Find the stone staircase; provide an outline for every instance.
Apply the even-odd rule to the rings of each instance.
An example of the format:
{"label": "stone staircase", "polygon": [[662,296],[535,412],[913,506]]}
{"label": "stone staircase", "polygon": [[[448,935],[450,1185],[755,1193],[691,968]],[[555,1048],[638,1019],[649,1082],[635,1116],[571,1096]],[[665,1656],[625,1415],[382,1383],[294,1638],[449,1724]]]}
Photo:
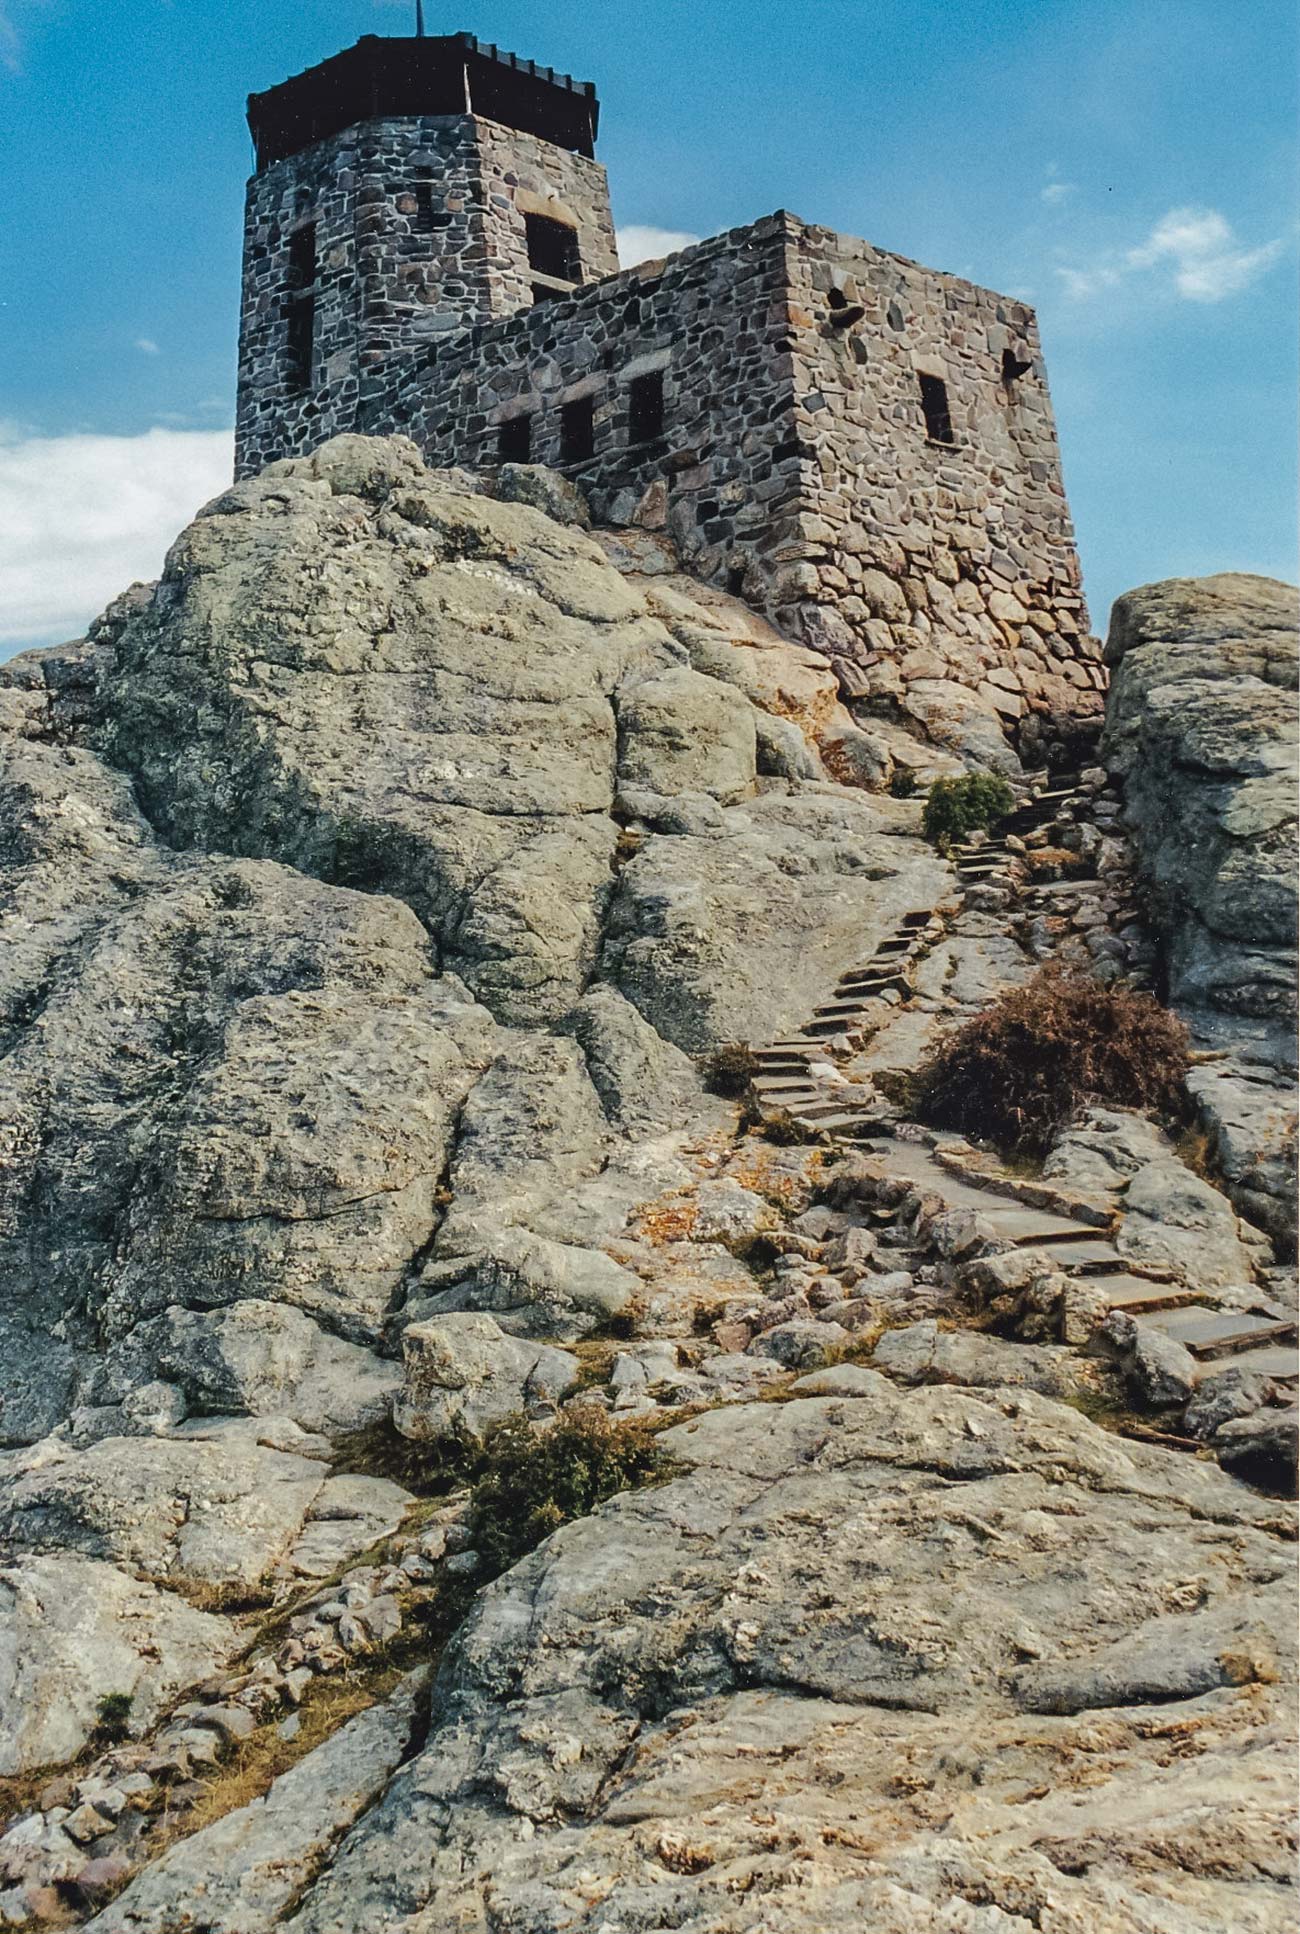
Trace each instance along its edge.
{"label": "stone staircase", "polygon": [[1038,777],[997,827],[955,849],[952,858],[962,889],[961,901],[907,913],[868,958],[844,973],[831,996],[796,1033],[753,1051],[752,1100],[761,1120],[873,1149],[883,1163],[882,1172],[940,1198],[947,1208],[972,1210],[1011,1247],[1044,1249],[1063,1276],[1091,1290],[1107,1315],[1120,1313],[1184,1346],[1207,1376],[1231,1363],[1279,1381],[1294,1381],[1300,1373],[1295,1324],[1279,1317],[1226,1309],[1158,1269],[1131,1265],[1114,1241],[1121,1218],[1113,1208],[1073,1200],[1073,1214],[1039,1204],[1057,1192],[998,1171],[970,1151],[982,1168],[977,1175],[937,1144],[894,1136],[894,1115],[871,1085],[848,1080],[835,1064],[853,1054],[912,996],[915,970],[970,899],[1015,889],[1011,867],[1020,842],[1073,811],[1084,796],[1078,779]]}
{"label": "stone staircase", "polygon": [[[855,1095],[854,1085],[838,1074],[834,1062],[862,1045],[898,1006],[911,999],[914,968],[944,935],[962,902],[907,913],[866,959],[843,974],[832,993],[796,1034],[753,1050],[752,1096],[761,1120],[785,1118],[805,1129],[852,1140],[881,1131],[881,1105],[870,1089]],[[969,887],[1009,885],[1012,853],[1006,841],[1051,823],[1080,794],[1076,779],[1031,782],[1022,799],[988,836],[983,834],[953,849],[952,859],[964,893]]]}

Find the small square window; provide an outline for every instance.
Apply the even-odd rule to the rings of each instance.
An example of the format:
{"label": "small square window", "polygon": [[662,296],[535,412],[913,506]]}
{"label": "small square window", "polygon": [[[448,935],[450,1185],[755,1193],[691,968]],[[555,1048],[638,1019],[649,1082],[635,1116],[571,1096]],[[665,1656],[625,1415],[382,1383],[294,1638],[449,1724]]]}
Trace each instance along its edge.
{"label": "small square window", "polygon": [[529,214],[524,216],[529,266],[540,275],[577,284],[583,279],[577,230],[568,225],[547,217]]}
{"label": "small square window", "polygon": [[569,402],[561,407],[561,462],[566,463],[578,463],[593,456],[595,450],[594,397],[588,396]]}
{"label": "small square window", "polygon": [[501,422],[498,428],[497,443],[498,457],[501,462],[521,463],[526,464],[531,460],[532,418],[528,413],[521,413]]}
{"label": "small square window", "polygon": [[664,380],[663,371],[654,371],[634,377],[629,386],[629,442],[634,445],[651,441],[662,436],[665,421]]}
{"label": "small square window", "polygon": [[925,373],[918,373],[920,394],[927,435],[931,440],[951,445],[956,441],[952,424],[946,385],[943,380]]}

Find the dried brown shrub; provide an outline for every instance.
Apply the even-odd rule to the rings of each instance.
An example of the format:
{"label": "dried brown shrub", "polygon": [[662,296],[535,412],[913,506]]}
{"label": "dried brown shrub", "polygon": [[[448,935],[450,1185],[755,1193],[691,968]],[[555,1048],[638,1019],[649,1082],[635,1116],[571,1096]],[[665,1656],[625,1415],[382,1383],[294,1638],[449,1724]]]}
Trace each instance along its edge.
{"label": "dried brown shrub", "polygon": [[1188,1037],[1184,1025],[1150,996],[1124,986],[1105,986],[1094,977],[1050,963],[1022,987],[1013,989],[941,1042],[919,1075],[917,1110],[923,1119],[994,1143],[1008,1153],[1039,1155],[1086,1102],[1141,1108],[1176,1121],[1185,1119],[1188,1105],[1184,1079],[1188,1065]]}

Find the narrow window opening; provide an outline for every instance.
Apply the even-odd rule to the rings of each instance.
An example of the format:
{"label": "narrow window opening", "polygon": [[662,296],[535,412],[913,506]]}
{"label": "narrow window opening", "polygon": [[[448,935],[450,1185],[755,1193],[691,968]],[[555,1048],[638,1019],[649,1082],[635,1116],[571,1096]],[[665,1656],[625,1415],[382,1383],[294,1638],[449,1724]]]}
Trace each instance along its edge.
{"label": "narrow window opening", "polygon": [[426,234],[433,233],[435,226],[434,184],[430,178],[422,178],[415,181],[414,190],[416,203],[415,226],[417,232]]}
{"label": "narrow window opening", "polygon": [[497,441],[498,457],[501,462],[528,463],[531,459],[532,419],[529,414],[523,413],[504,420],[499,424]]}
{"label": "narrow window opening", "polygon": [[1029,372],[1032,367],[1032,361],[1022,360],[1013,349],[1007,347],[1002,350],[1001,363],[1002,382],[1008,389],[1022,376]]}
{"label": "narrow window opening", "polygon": [[566,463],[578,463],[593,456],[595,450],[594,397],[587,396],[561,406],[561,462]]}
{"label": "narrow window opening", "polygon": [[633,445],[648,442],[663,436],[665,419],[664,377],[662,371],[653,371],[633,378],[629,386],[629,440]]}
{"label": "narrow window opening", "polygon": [[577,284],[582,278],[578,232],[569,225],[544,216],[530,214],[525,216],[526,237],[529,266],[540,275]]}
{"label": "narrow window opening", "polygon": [[291,287],[300,290],[313,287],[316,277],[317,253],[317,235],[315,223],[308,223],[294,231],[289,237],[288,266],[288,280]]}
{"label": "narrow window opening", "polygon": [[293,393],[301,393],[311,387],[315,334],[317,253],[316,226],[313,222],[295,230],[289,238],[286,354],[288,386]]}
{"label": "narrow window opening", "polygon": [[735,597],[739,597],[743,595],[747,567],[743,564],[734,564],[728,568],[726,587],[729,594]]}
{"label": "narrow window opening", "polygon": [[951,445],[955,440],[951,418],[946,384],[942,379],[923,373],[919,373],[920,394],[927,435],[933,441]]}

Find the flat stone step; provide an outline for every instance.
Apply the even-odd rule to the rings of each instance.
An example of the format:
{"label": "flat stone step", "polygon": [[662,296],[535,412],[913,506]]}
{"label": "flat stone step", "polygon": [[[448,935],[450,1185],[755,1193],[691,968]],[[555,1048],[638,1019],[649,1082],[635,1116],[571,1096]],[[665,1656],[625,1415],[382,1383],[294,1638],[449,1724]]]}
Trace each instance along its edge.
{"label": "flat stone step", "polygon": [[1295,1338],[1296,1325],[1288,1320],[1267,1318],[1239,1312],[1184,1309],[1154,1315],[1147,1319],[1150,1325],[1179,1342],[1201,1359],[1232,1354],[1258,1344],[1283,1342]]}
{"label": "flat stone step", "polygon": [[1054,1247],[1054,1261],[1069,1273],[1103,1276],[1107,1270],[1124,1271],[1124,1261],[1112,1242],[1096,1236],[1089,1240],[1064,1242]]}
{"label": "flat stone step", "polygon": [[817,1084],[809,1081],[766,1081],[759,1079],[752,1084],[760,1099],[778,1100],[785,1103],[802,1098],[817,1100],[821,1098],[822,1091]]}
{"label": "flat stone step", "polygon": [[859,1121],[866,1110],[866,1105],[860,1106],[850,1103],[824,1101],[799,1107],[790,1111],[800,1120],[816,1122],[820,1125],[845,1120]]}
{"label": "flat stone step", "polygon": [[929,926],[933,918],[933,914],[929,911],[917,911],[904,915],[900,923],[901,929],[918,930]]}
{"label": "flat stone step", "polygon": [[1118,1312],[1136,1313],[1178,1309],[1198,1302],[1202,1293],[1187,1286],[1168,1282],[1162,1283],[1122,1274],[1114,1276],[1101,1276],[1093,1279],[1105,1295],[1110,1308]]}
{"label": "flat stone step", "polygon": [[1223,1357],[1205,1359],[1198,1364],[1197,1382],[1204,1381],[1228,1368],[1272,1378],[1284,1382],[1300,1379],[1300,1350],[1293,1346],[1273,1344],[1249,1349]]}

